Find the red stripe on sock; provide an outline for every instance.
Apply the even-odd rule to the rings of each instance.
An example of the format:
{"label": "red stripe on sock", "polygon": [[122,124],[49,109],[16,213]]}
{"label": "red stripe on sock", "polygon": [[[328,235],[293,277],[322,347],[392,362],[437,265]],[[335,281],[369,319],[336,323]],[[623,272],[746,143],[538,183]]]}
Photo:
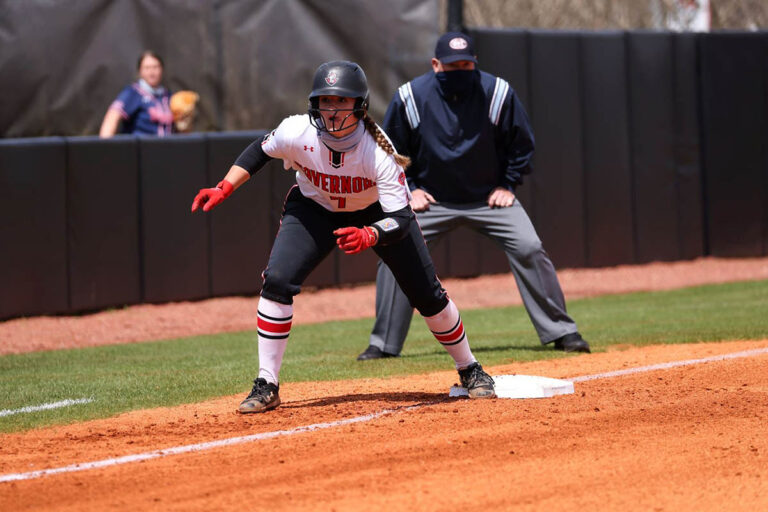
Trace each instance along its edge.
{"label": "red stripe on sock", "polygon": [[280,323],[276,323],[270,322],[259,317],[257,320],[257,328],[268,332],[284,334],[289,332],[291,328],[292,322]]}
{"label": "red stripe on sock", "polygon": [[461,338],[464,334],[463,322],[460,322],[457,328],[452,332],[448,334],[444,334],[440,335],[433,333],[436,339],[441,342],[448,342],[455,341]]}

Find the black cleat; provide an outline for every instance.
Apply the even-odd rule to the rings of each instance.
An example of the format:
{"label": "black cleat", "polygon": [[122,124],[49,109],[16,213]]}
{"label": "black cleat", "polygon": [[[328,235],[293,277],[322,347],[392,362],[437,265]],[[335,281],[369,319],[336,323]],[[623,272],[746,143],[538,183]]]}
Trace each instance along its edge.
{"label": "black cleat", "polygon": [[496,397],[493,378],[484,371],[479,363],[475,362],[466,368],[458,371],[460,377],[460,381],[462,385],[468,392],[470,398],[491,398]]}
{"label": "black cleat", "polygon": [[245,400],[240,404],[238,411],[241,413],[258,413],[273,409],[280,405],[281,401],[278,393],[279,389],[279,385],[268,382],[263,378],[257,378],[254,382],[252,390]]}
{"label": "black cleat", "polygon": [[365,351],[360,354],[357,358],[358,361],[368,360],[372,359],[387,358],[398,357],[398,354],[392,354],[384,352],[380,349],[374,346],[369,345]]}
{"label": "black cleat", "polygon": [[568,334],[554,341],[554,349],[566,352],[576,352],[591,353],[589,345],[578,332],[574,333]]}

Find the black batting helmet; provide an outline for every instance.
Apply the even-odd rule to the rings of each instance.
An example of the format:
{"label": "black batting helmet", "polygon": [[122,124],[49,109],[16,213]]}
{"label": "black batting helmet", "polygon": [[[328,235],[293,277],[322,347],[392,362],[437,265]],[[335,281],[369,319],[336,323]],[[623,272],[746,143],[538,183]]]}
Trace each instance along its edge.
{"label": "black batting helmet", "polygon": [[359,119],[363,117],[369,105],[369,91],[366,77],[362,68],[354,62],[339,60],[324,63],[318,67],[313,79],[312,90],[309,96],[309,106],[308,111],[313,125],[321,130],[325,129],[319,110],[319,96],[339,96],[355,98],[353,114]]}

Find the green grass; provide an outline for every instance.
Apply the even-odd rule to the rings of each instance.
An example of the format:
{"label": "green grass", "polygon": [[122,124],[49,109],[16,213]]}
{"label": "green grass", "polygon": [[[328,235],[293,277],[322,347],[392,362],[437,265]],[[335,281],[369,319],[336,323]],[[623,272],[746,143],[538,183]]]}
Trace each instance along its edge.
{"label": "green grass", "polygon": [[[164,341],[0,356],[0,411],[68,399],[93,398],[94,402],[58,409],[0,417],[0,432],[17,431],[35,427],[109,416],[134,409],[191,403],[218,396],[246,392],[257,370],[256,332],[242,332]],[[696,287],[674,291],[606,296],[569,302],[569,311],[596,352],[616,344],[640,345],[765,338],[768,334],[768,280]],[[358,363],[354,357],[365,348],[373,318],[293,327],[281,375],[281,382],[346,379],[411,374],[453,368],[449,357],[428,332],[423,321],[416,314],[402,358]],[[541,346],[523,307],[507,307],[482,310],[467,310],[462,313],[473,351],[485,366],[514,362],[569,356]]]}

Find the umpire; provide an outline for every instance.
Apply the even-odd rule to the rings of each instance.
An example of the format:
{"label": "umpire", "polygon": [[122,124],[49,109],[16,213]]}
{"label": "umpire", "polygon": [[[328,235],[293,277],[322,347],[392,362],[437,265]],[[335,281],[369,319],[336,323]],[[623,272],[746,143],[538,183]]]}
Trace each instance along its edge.
{"label": "umpire", "polygon": [[[506,81],[478,69],[472,38],[462,33],[450,31],[439,38],[431,64],[433,70],[401,86],[395,94],[386,113],[383,126],[399,153],[409,156],[413,160],[406,177],[413,197],[411,203],[428,245],[432,245],[443,235],[460,226],[465,226],[496,241],[505,251],[526,309],[542,344],[553,343],[555,349],[570,352],[590,352],[589,344],[580,336],[575,323],[566,312],[565,300],[554,268],[524,208],[515,198],[515,188],[523,182],[522,176],[531,172],[531,160],[534,150],[534,139],[527,115],[515,92]],[[358,356],[358,361],[397,356],[401,352],[414,310],[387,267],[379,260],[376,287],[376,319],[367,349]]]}

